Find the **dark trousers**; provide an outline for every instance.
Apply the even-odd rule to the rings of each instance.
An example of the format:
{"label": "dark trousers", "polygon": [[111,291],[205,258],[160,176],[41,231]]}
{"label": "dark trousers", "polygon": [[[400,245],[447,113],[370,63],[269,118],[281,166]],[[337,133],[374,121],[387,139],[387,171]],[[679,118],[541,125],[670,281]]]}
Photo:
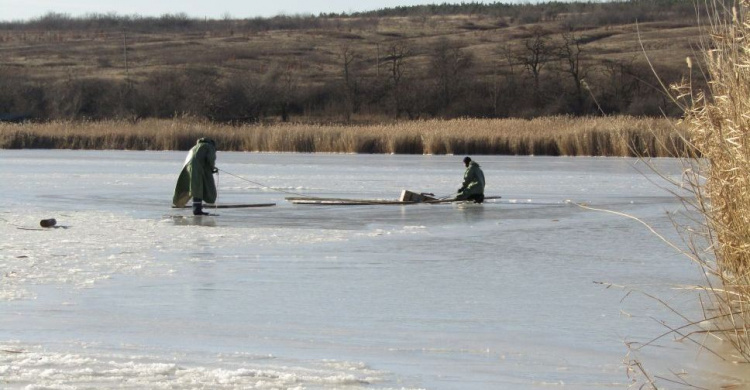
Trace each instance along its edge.
{"label": "dark trousers", "polygon": [[482,194],[473,194],[469,196],[468,196],[467,200],[471,200],[475,202],[476,203],[483,203],[484,199],[484,195]]}
{"label": "dark trousers", "polygon": [[457,195],[455,199],[458,200],[466,200],[473,201],[476,203],[483,203],[484,199],[484,195],[482,194],[472,194],[468,195],[463,192]]}

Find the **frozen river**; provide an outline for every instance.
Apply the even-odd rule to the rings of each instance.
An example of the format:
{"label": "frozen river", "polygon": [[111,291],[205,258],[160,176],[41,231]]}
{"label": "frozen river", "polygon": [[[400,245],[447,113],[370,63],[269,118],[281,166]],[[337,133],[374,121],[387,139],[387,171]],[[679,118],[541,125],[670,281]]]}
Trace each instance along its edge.
{"label": "frozen river", "polygon": [[[283,199],[293,195],[396,199],[402,189],[448,195],[460,187],[463,156],[272,154],[218,152],[218,203],[276,203],[276,207],[218,210],[219,217],[190,218],[190,211],[170,209],[172,190],[184,159],[184,152],[0,150],[0,180],[3,190],[0,229],[0,389],[158,388],[181,389],[291,388],[534,389],[562,386],[567,389],[628,388],[626,343],[647,341],[667,331],[659,319],[677,327],[683,323],[653,299],[598,283],[611,283],[653,294],[689,316],[700,311],[695,293],[674,287],[702,283],[700,270],[634,220],[577,207],[566,200],[635,215],[671,239],[677,238],[667,213],[682,210],[679,201],[652,182],[661,180],[646,165],[633,159],[472,156],[483,167],[488,184],[486,194],[504,197],[483,205],[337,206],[292,205]],[[676,379],[670,372],[688,372],[687,379],[703,385],[727,384],[723,366],[668,336],[637,355],[651,374]],[[659,170],[679,179],[681,168],[676,160],[658,160]],[[40,229],[39,220],[55,217],[59,229]]]}

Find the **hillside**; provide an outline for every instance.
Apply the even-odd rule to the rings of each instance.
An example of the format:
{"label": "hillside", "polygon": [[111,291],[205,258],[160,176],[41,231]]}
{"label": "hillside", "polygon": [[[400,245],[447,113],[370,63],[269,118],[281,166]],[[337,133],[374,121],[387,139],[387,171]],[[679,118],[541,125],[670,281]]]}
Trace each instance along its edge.
{"label": "hillside", "polygon": [[196,116],[219,121],[256,121],[375,122],[384,120],[467,117],[529,117],[560,114],[580,115],[599,114],[659,115],[661,109],[673,114],[680,113],[663,93],[646,60],[646,55],[666,83],[679,81],[688,71],[685,61],[699,44],[700,28],[684,3],[631,1],[623,3],[548,3],[536,5],[479,5],[406,7],[349,15],[285,16],[270,19],[220,20],[194,20],[178,14],[154,18],[96,15],[78,19],[54,14],[29,22],[0,23],[0,114],[6,119],[91,119]]}

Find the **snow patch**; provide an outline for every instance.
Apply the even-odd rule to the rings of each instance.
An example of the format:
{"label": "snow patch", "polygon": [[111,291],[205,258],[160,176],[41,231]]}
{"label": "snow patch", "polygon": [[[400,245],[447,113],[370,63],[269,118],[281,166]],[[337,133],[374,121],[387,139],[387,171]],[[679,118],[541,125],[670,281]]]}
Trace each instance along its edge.
{"label": "snow patch", "polygon": [[226,354],[209,357],[216,364],[194,363],[195,356],[174,357],[170,360],[168,356],[131,355],[88,351],[86,356],[70,351],[48,351],[39,346],[12,345],[0,346],[0,373],[5,388],[18,389],[69,389],[106,387],[115,386],[119,388],[191,389],[196,388],[228,389],[245,388],[271,389],[286,388],[304,388],[321,386],[361,388],[384,381],[385,373],[370,369],[363,363],[327,360],[303,362],[291,365],[278,363],[273,359],[245,354]]}

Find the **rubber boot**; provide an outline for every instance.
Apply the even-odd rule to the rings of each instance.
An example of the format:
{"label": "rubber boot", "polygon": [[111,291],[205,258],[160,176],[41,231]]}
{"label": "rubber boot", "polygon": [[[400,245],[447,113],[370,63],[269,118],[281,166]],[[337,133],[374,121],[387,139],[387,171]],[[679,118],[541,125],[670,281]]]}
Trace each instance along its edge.
{"label": "rubber boot", "polygon": [[205,215],[209,215],[209,213],[203,211],[202,208],[202,199],[198,198],[194,198],[192,207],[193,213],[194,216]]}

